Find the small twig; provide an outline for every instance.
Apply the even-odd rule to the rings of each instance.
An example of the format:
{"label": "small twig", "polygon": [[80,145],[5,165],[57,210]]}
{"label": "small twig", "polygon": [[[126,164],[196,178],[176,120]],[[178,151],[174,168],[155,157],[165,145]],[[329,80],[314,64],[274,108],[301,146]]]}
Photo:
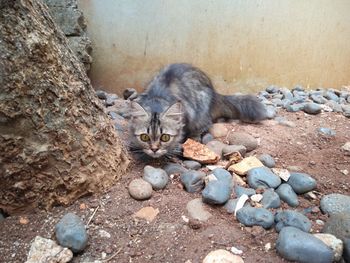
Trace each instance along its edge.
{"label": "small twig", "polygon": [[107,259],[103,260],[103,262],[107,262],[111,260],[116,256],[119,254],[122,249],[122,248],[123,247],[119,248],[117,252],[112,255],[112,256]]}
{"label": "small twig", "polygon": [[89,219],[87,223],[87,225],[88,227],[91,221],[95,215],[100,206],[98,205]]}

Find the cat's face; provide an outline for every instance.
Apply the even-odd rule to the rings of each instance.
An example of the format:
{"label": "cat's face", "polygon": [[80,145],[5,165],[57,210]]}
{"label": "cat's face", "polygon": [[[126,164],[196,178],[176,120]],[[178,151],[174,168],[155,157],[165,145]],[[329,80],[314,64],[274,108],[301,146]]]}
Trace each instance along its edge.
{"label": "cat's face", "polygon": [[141,151],[153,158],[158,158],[165,155],[172,155],[179,147],[183,134],[183,125],[184,127],[182,107],[180,102],[175,103],[163,112],[159,113],[153,113],[148,111],[135,101],[131,102],[131,126],[132,140],[131,142],[134,149]]}

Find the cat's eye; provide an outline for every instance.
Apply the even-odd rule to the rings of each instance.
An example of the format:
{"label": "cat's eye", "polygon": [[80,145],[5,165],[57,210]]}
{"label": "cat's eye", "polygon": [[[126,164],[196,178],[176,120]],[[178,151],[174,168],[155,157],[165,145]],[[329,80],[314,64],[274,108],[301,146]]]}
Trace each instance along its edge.
{"label": "cat's eye", "polygon": [[141,141],[146,142],[148,142],[150,139],[149,135],[145,134],[141,134],[140,137]]}
{"label": "cat's eye", "polygon": [[160,138],[160,140],[164,142],[168,142],[170,139],[170,135],[168,134],[162,134]]}

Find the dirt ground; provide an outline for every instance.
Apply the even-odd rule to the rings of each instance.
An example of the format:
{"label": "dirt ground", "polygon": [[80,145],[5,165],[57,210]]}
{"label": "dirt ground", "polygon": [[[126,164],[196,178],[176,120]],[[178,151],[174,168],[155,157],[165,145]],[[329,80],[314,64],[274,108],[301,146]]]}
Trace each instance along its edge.
{"label": "dirt ground", "polygon": [[[92,217],[88,228],[89,238],[88,245],[84,252],[75,256],[73,262],[91,262],[104,259],[109,262],[201,262],[210,251],[221,248],[229,249],[233,246],[243,251],[242,257],[246,263],[267,262],[287,262],[276,253],[274,248],[277,235],[274,229],[266,230],[259,227],[243,227],[232,215],[227,213],[221,206],[207,206],[207,210],[213,215],[209,220],[200,224],[188,225],[181,217],[187,215],[186,205],[190,200],[200,197],[200,193],[192,194],[182,190],[178,177],[174,177],[165,190],[154,192],[152,198],[146,201],[136,201],[129,196],[127,186],[131,180],[142,176],[145,164],[135,163],[130,172],[125,176],[107,193],[83,198],[68,207],[57,207],[49,212],[41,211],[21,216],[11,216],[0,222],[0,262],[25,262],[32,241],[36,235],[54,239],[54,226],[62,216],[68,212],[73,212],[80,216],[86,224]],[[341,171],[346,170],[350,171],[350,158],[340,149],[345,142],[350,141],[350,120],[337,113],[322,113],[315,116],[307,115],[302,112],[290,113],[280,110],[279,115],[295,123],[296,127],[282,126],[271,120],[260,124],[226,124],[230,129],[246,132],[260,139],[260,146],[250,154],[268,153],[275,158],[277,167],[297,166],[317,180],[317,200],[310,200],[303,196],[299,196],[300,205],[297,210],[302,211],[307,208],[318,207],[320,199],[323,195],[331,193],[341,193],[350,195],[350,174],[346,175]],[[160,210],[158,216],[150,223],[140,219],[134,219],[133,214],[146,205]],[[315,223],[316,218],[325,221],[328,217],[315,208],[306,216],[313,221],[312,233],[318,231],[323,227]],[[336,131],[336,137],[324,137],[315,131],[320,127],[328,127]],[[265,247],[270,242],[271,250]],[[285,203],[282,208],[289,208]],[[101,230],[107,231],[111,236],[107,234]],[[163,164],[153,163],[154,166]]]}

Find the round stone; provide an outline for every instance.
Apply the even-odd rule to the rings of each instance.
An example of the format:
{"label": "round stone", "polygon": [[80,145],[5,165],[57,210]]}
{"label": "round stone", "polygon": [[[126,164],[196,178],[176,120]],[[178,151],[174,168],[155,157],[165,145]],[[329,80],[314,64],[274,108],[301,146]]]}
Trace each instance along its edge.
{"label": "round stone", "polygon": [[261,201],[262,204],[264,208],[268,209],[269,208],[279,208],[281,204],[280,198],[278,194],[273,190],[275,189],[269,188],[271,189],[267,189],[263,194],[263,198]]}
{"label": "round stone", "polygon": [[289,205],[293,207],[297,207],[299,204],[298,197],[296,193],[294,192],[292,188],[289,184],[283,183],[276,189],[276,193],[279,195],[280,199],[287,203]]}
{"label": "round stone", "polygon": [[206,145],[209,149],[217,154],[221,157],[222,155],[223,148],[227,145],[223,143],[223,142],[215,140],[211,140],[213,141],[209,141]]}
{"label": "round stone", "polygon": [[187,168],[191,170],[197,170],[201,168],[201,164],[199,162],[191,160],[187,160],[183,162],[184,166]]}
{"label": "round stone", "polygon": [[55,225],[55,234],[58,242],[61,246],[66,247],[70,249],[74,252],[81,252],[86,247],[88,240],[88,236],[83,221],[76,215],[72,213],[68,213]]}
{"label": "round stone", "polygon": [[259,168],[254,168],[249,170],[247,173],[247,179],[249,186],[255,189],[260,188],[274,188],[278,187],[281,183],[281,178],[273,173],[269,168],[265,167],[257,167]]}
{"label": "round stone", "polygon": [[313,103],[306,103],[303,108],[304,112],[308,113],[309,114],[317,114],[321,112],[322,108],[319,104]]}
{"label": "round stone", "polygon": [[293,189],[295,193],[299,194],[303,194],[312,190],[315,188],[316,188],[316,180],[307,174],[303,173],[298,173],[294,172],[290,174],[290,177],[288,181],[287,182]]}
{"label": "round stone", "polygon": [[248,188],[237,185],[236,185],[234,189],[236,196],[239,197],[243,195],[244,194],[245,194],[250,197],[251,196],[256,194],[256,191],[252,188]]}
{"label": "round stone", "polygon": [[230,145],[241,145],[245,146],[248,152],[253,150],[257,148],[258,146],[258,141],[254,137],[249,134],[241,132],[230,132],[227,137],[227,139]]}
{"label": "round stone", "polygon": [[169,180],[169,176],[167,174],[164,170],[159,168],[155,168],[151,166],[148,165],[144,167],[144,172],[143,179],[148,182],[152,185],[153,189],[157,190],[164,189],[166,186]]}
{"label": "round stone", "polygon": [[267,154],[262,154],[258,156],[258,158],[266,167],[271,168],[275,167],[275,161],[273,157],[271,155]]}
{"label": "round stone", "polygon": [[152,190],[152,185],[148,182],[142,179],[135,179],[131,181],[128,187],[129,192],[130,196],[137,200],[142,200],[149,199],[152,195],[153,191]]}
{"label": "round stone", "polygon": [[222,204],[226,203],[229,199],[231,194],[231,189],[233,188],[224,181],[216,180],[212,180],[214,181],[209,181],[205,188],[202,192],[202,197],[204,202],[210,204]]}
{"label": "round stone", "polygon": [[232,253],[226,250],[222,249],[217,249],[219,250],[212,251],[203,259],[203,263],[244,263],[244,261],[240,256],[232,254]]}
{"label": "round stone", "polygon": [[173,174],[181,174],[187,171],[189,169],[187,169],[181,165],[177,163],[169,163],[167,164],[163,167],[163,168],[169,176]]}
{"label": "round stone", "polygon": [[304,215],[296,211],[290,210],[286,210],[284,211],[280,211],[276,213],[275,218],[276,225],[275,226],[277,232],[280,232],[282,228],[289,226],[295,227],[305,232],[309,232],[311,228],[312,225],[310,220]]}
{"label": "round stone", "polygon": [[200,171],[188,170],[190,171],[184,172],[185,173],[181,174],[180,179],[185,188],[187,192],[194,193],[192,192],[197,192],[201,191],[204,187],[204,181],[205,173],[204,173]]}
{"label": "round stone", "polygon": [[218,138],[226,136],[229,131],[225,124],[226,123],[215,123],[210,127],[209,131],[211,135],[212,134],[214,138]]}
{"label": "round stone", "polygon": [[274,217],[272,213],[268,210],[264,208],[256,208],[247,206],[238,210],[236,216],[238,221],[244,225],[247,226],[261,226],[266,229],[270,228],[273,225],[274,221]]}
{"label": "round stone", "polygon": [[333,253],[331,249],[324,243],[320,240],[312,235],[294,227],[284,227],[279,234],[276,244],[276,249],[279,254],[284,258],[288,260],[303,263],[329,263],[333,262]]}

